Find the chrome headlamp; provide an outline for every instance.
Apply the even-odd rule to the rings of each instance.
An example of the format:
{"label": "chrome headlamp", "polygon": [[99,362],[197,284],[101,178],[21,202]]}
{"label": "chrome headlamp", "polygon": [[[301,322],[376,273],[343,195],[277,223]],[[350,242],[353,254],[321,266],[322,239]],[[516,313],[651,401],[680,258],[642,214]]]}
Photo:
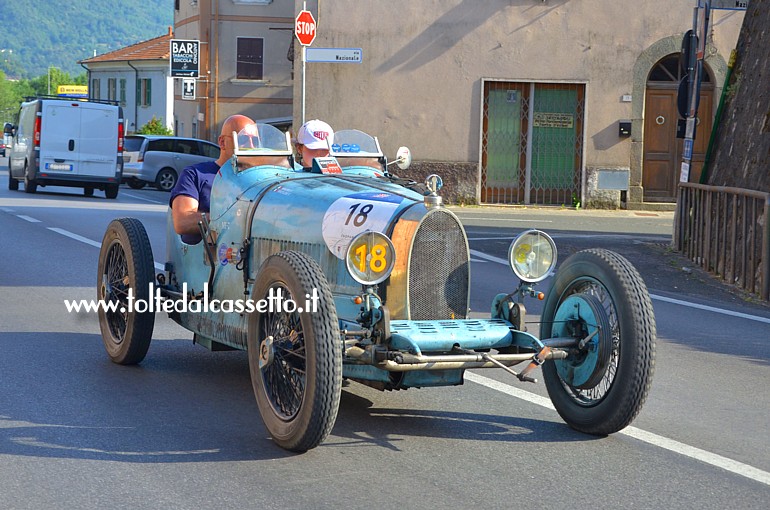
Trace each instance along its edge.
{"label": "chrome headlamp", "polygon": [[371,231],[365,231],[354,237],[347,249],[345,260],[347,269],[352,278],[363,285],[374,285],[387,279],[395,266],[395,249],[390,239],[383,233]]}
{"label": "chrome headlamp", "polygon": [[514,239],[509,248],[508,256],[509,264],[516,275],[523,281],[530,283],[540,282],[550,275],[557,262],[557,250],[554,242],[551,237],[541,231],[533,229],[523,232]]}

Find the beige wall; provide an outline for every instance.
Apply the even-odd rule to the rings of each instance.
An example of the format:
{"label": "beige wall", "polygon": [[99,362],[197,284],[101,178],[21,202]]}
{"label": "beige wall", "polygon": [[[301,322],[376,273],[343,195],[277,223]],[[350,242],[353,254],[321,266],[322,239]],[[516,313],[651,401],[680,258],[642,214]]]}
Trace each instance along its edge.
{"label": "beige wall", "polygon": [[[511,81],[561,81],[586,83],[585,167],[631,168],[641,163],[634,153],[634,141],[640,142],[646,77],[656,60],[678,49],[683,33],[692,27],[695,1],[650,0],[643,2],[608,0],[391,0],[387,2],[371,0],[324,0],[307,4],[318,20],[318,36],[312,47],[351,47],[363,49],[362,64],[307,64],[306,87],[306,118],[322,117],[336,128],[353,127],[376,134],[390,156],[399,145],[408,144],[417,160],[479,163],[481,78]],[[717,95],[721,88],[726,60],[737,39],[744,13],[736,11],[712,11],[712,37],[709,42],[709,61],[716,75]],[[633,137],[619,138],[616,124],[621,118],[634,120]],[[294,110],[295,122],[300,116],[301,78],[298,58]],[[303,1],[295,0],[295,12],[300,11]],[[632,95],[632,102],[622,102],[622,95]]]}
{"label": "beige wall", "polygon": [[[237,113],[248,115],[256,119],[269,119],[292,116],[293,89],[292,64],[287,58],[293,35],[293,4],[285,1],[237,3],[232,0],[199,0],[195,6],[188,1],[180,1],[180,10],[175,12],[175,38],[202,40],[201,52],[207,54],[201,57],[201,77],[198,82],[198,101],[181,101],[181,83],[176,83],[175,118],[184,124],[184,132],[179,135],[192,135],[192,123],[198,123],[197,136],[215,140],[222,122],[227,116]],[[264,80],[244,80],[236,78],[236,42],[238,37],[260,37],[264,39]]]}

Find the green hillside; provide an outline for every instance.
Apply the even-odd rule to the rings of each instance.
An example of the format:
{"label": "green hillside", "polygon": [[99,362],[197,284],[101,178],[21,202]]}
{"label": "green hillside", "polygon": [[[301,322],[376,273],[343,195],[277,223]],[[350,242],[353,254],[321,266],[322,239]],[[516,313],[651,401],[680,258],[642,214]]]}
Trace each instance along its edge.
{"label": "green hillside", "polygon": [[99,0],[27,0],[3,2],[0,8],[0,70],[10,78],[29,78],[47,73],[49,66],[56,67],[75,76],[86,72],[76,61],[165,34],[169,26],[173,24],[174,0],[125,0],[116,2]]}

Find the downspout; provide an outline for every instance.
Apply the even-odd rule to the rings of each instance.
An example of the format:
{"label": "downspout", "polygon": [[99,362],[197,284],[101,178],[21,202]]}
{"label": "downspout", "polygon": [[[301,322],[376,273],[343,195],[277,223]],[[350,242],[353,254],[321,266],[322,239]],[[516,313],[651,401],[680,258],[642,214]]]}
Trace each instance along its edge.
{"label": "downspout", "polygon": [[87,71],[87,82],[86,84],[89,88],[88,98],[91,99],[90,87],[91,77],[91,70],[87,67],[81,62],[77,62]]}
{"label": "downspout", "polygon": [[134,99],[134,130],[132,131],[136,132],[139,128],[138,123],[138,101],[136,95],[136,91],[139,86],[138,81],[138,69],[133,66],[130,61],[126,60],[127,64],[135,71],[135,76]]}
{"label": "downspout", "polygon": [[214,0],[215,10],[214,16],[215,15],[213,43],[210,47],[213,46],[215,74],[214,75],[214,111],[212,127],[209,135],[210,139],[213,134],[218,134],[217,128],[218,122],[218,102],[219,80],[219,51],[218,47],[219,9],[219,0]]}

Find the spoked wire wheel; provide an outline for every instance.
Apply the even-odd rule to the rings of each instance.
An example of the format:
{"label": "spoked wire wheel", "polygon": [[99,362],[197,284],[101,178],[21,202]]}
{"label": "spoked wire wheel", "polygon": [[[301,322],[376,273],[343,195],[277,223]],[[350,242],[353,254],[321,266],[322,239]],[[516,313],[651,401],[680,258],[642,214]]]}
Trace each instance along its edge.
{"label": "spoked wire wheel", "polygon": [[[564,336],[564,331],[570,331],[575,339],[587,338],[596,329],[596,333],[584,347],[570,349],[568,358],[561,360],[550,360],[543,365],[543,375],[549,395],[557,411],[570,426],[582,432],[604,435],[618,431],[630,424],[643,406],[650,388],[654,367],[656,328],[653,310],[647,289],[640,275],[628,260],[616,253],[606,250],[594,249],[579,252],[568,258],[559,269],[547,298],[542,316],[541,337]],[[567,327],[563,319],[576,304],[582,305],[584,311],[580,313],[580,320],[574,321]]]}
{"label": "spoked wire wheel", "polygon": [[[261,373],[264,390],[276,416],[288,422],[296,418],[301,406],[306,387],[307,363],[305,336],[300,315],[296,312],[284,312],[261,315],[259,324],[260,338],[265,339],[260,348],[262,352],[260,359],[263,365]],[[271,286],[269,292],[295,299],[288,289],[282,283]]]}
{"label": "spoked wire wheel", "polygon": [[151,298],[149,286],[154,276],[154,264],[151,246],[144,227],[138,220],[131,218],[121,218],[112,221],[105,232],[99,256],[97,290],[97,299],[103,301],[103,306],[99,308],[99,320],[103,341],[108,354],[114,362],[127,365],[141,362],[147,354],[154,327],[154,313],[147,311],[139,312],[129,306],[129,294],[133,297],[134,306],[140,300],[147,304]]}
{"label": "spoked wire wheel", "polygon": [[[252,383],[259,410],[266,427],[275,442],[282,447],[292,451],[303,452],[320,444],[330,433],[337,416],[342,382],[342,347],[337,316],[332,294],[328,283],[317,263],[307,255],[299,252],[285,251],[269,257],[260,269],[253,288],[253,299],[287,303],[290,299],[298,308],[274,307],[263,312],[256,311],[249,317],[248,354]],[[315,310],[308,310],[307,296],[318,296]]]}

